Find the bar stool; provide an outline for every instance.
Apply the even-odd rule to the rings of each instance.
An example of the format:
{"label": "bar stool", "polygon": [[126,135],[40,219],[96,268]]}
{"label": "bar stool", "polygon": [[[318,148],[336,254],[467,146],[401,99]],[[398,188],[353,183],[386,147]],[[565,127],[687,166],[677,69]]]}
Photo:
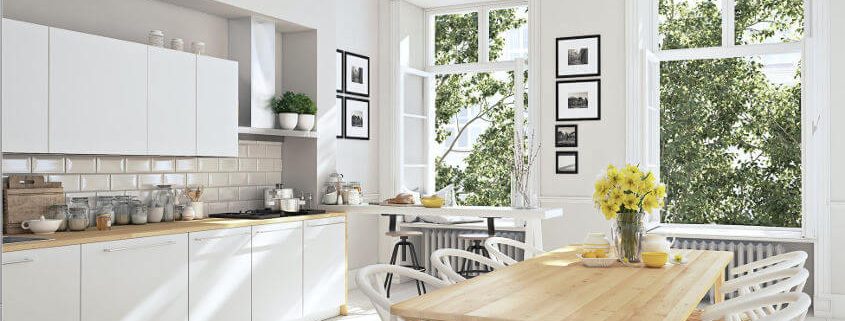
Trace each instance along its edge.
{"label": "bar stool", "polygon": [[[487,225],[487,229],[486,233],[475,233],[459,234],[458,239],[471,243],[466,249],[466,251],[490,258],[490,255],[483,243],[489,238],[495,236],[495,219],[499,217],[486,217]],[[489,266],[483,265],[477,262],[472,262],[469,260],[464,260],[458,273],[462,276],[468,279],[479,275],[483,273],[491,272],[492,271]]]}
{"label": "bar stool", "polygon": [[[397,265],[409,268],[425,273],[425,268],[420,265],[414,245],[409,241],[409,237],[414,236],[421,236],[424,234],[419,231],[401,231],[397,230],[397,217],[401,214],[382,214],[382,216],[388,216],[390,220],[389,223],[389,228],[385,235],[391,237],[397,237],[400,239],[394,245],[389,265]],[[384,285],[388,299],[392,285],[393,273],[388,273],[385,278]],[[425,284],[417,279],[416,284],[419,296],[426,293]],[[401,265],[402,261],[406,261],[408,256],[408,252],[410,252],[411,265]],[[397,264],[397,259],[401,248],[401,261]]]}

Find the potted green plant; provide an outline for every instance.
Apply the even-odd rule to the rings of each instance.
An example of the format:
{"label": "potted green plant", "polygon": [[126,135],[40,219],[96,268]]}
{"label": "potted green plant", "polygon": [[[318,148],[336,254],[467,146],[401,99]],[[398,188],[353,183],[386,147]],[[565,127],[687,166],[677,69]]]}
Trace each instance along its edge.
{"label": "potted green plant", "polygon": [[273,97],[270,103],[271,108],[277,115],[281,129],[290,130],[295,128],[298,122],[298,118],[295,93],[289,91],[281,96]]}
{"label": "potted green plant", "polygon": [[311,131],[314,127],[315,122],[316,118],[317,109],[316,105],[312,99],[307,96],[303,94],[297,94],[296,102],[298,117],[298,121],[296,127],[297,130],[307,131]]}

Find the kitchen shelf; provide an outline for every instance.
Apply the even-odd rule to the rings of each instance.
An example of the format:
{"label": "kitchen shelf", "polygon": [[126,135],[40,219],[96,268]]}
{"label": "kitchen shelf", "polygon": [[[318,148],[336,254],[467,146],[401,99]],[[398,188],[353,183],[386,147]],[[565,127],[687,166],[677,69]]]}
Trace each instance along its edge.
{"label": "kitchen shelf", "polygon": [[240,134],[263,135],[268,136],[287,137],[310,138],[318,138],[318,133],[314,131],[284,130],[280,129],[263,128],[243,127],[238,127],[238,133]]}

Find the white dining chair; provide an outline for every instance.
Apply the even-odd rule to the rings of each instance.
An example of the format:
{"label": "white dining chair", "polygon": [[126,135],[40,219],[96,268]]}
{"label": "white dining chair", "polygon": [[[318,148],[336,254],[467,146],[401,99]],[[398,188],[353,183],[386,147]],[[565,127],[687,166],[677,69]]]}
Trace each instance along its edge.
{"label": "white dining chair", "polygon": [[361,269],[356,276],[356,281],[359,289],[370,300],[382,321],[398,321],[403,319],[390,314],[390,307],[394,303],[408,298],[398,298],[394,295],[392,298],[388,298],[386,291],[382,284],[384,275],[391,274],[407,278],[411,280],[422,282],[432,288],[436,289],[451,285],[451,283],[419,271],[409,268],[395,265],[383,264],[369,265]]}
{"label": "white dining chair", "polygon": [[[726,304],[733,304],[730,302],[754,299],[784,293],[801,293],[802,290],[809,276],[809,271],[804,268],[792,268],[788,269],[765,273],[748,274],[736,279],[730,284],[723,285],[720,292],[715,295],[724,295],[731,293],[738,293],[739,295],[724,302],[712,305],[693,313],[691,317],[686,320],[693,321],[703,320],[702,315],[707,312],[714,309],[719,309]],[[744,320],[741,316],[749,316],[753,321],[777,313],[778,307],[774,306],[766,306],[748,310],[736,311],[727,318],[726,321],[734,321]]]}
{"label": "white dining chair", "polygon": [[736,277],[748,274],[763,272],[773,272],[779,270],[797,267],[801,267],[803,268],[808,257],[807,253],[803,251],[793,251],[759,260],[743,265],[731,269],[731,275]]}
{"label": "white dining chair", "polygon": [[[802,292],[790,292],[733,299],[710,307],[701,314],[701,321],[715,321],[719,320],[732,321],[748,320],[765,321],[791,321],[802,320],[805,318],[812,301],[809,296]],[[771,314],[761,317],[755,317],[751,315],[747,315],[745,311],[753,311],[773,306],[785,306],[787,307],[778,310]]]}
{"label": "white dining chair", "polygon": [[522,242],[508,238],[500,237],[491,237],[486,240],[484,245],[487,250],[493,259],[506,265],[512,265],[518,262],[518,261],[504,253],[501,248],[502,245],[509,246],[521,249],[525,253],[523,257],[533,257],[544,253],[546,252]]}
{"label": "white dining chair", "polygon": [[455,271],[451,263],[453,258],[457,259],[457,263],[459,263],[463,260],[483,265],[493,270],[506,267],[503,264],[481,255],[458,249],[445,248],[434,251],[431,256],[431,263],[442,280],[452,283],[458,283],[466,280],[466,278]]}

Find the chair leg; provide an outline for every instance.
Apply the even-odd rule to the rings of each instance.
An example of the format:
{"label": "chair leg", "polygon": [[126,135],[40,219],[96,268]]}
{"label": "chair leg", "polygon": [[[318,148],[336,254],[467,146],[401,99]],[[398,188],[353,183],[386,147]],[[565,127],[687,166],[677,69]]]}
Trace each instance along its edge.
{"label": "chair leg", "polygon": [[[418,271],[422,269],[422,267],[419,263],[414,245],[412,245],[414,244],[409,242],[408,244],[410,251],[412,263],[414,267],[414,269],[418,270]],[[426,289],[424,283],[418,280],[416,282],[418,293],[420,295],[426,293]]]}
{"label": "chair leg", "polygon": [[[488,258],[490,258],[490,254],[489,253],[486,249],[485,247],[480,247],[481,255],[482,255]],[[490,266],[484,265],[484,268],[486,272],[490,272],[492,271]]]}
{"label": "chair leg", "polygon": [[[386,294],[388,298],[390,297],[390,293],[393,274],[392,273],[388,273],[385,278],[384,287],[386,290]],[[400,244],[398,242],[396,245],[395,243],[392,253],[390,263],[391,265],[395,265]]]}

